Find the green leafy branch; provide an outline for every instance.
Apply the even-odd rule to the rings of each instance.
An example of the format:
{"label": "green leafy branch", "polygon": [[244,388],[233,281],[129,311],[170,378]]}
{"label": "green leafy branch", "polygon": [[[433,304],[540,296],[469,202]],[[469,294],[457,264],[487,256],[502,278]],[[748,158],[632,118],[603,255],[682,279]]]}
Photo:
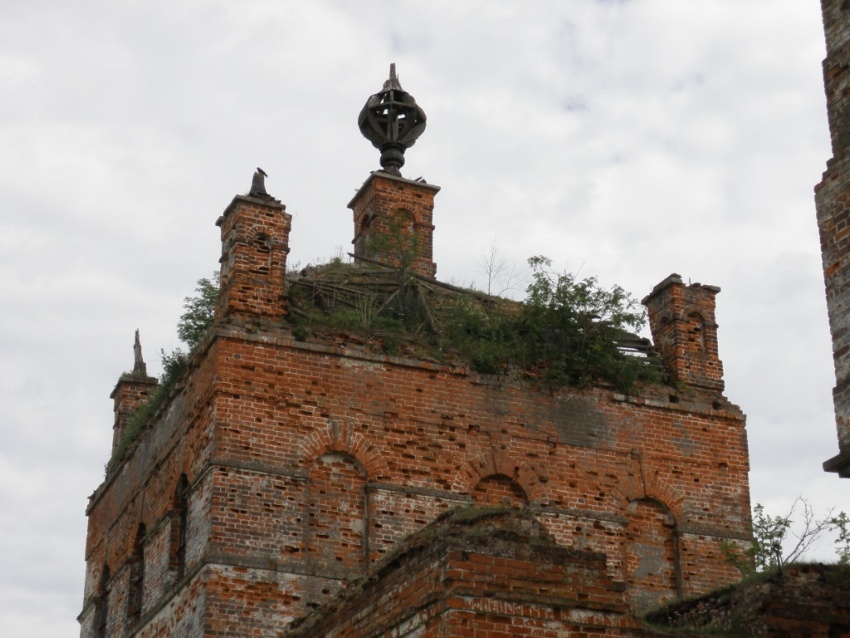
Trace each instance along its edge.
{"label": "green leafy branch", "polygon": [[127,422],[106,466],[106,472],[108,476],[127,455],[133,444],[144,430],[149,426],[186,372],[190,354],[200,343],[213,323],[219,288],[219,273],[215,272],[211,279],[203,278],[197,281],[196,295],[184,298],[184,309],[177,326],[177,334],[189,347],[188,353],[179,348],[174,349],[170,354],[161,349],[162,373],[159,383],[147,401],[139,407]]}
{"label": "green leafy branch", "polygon": [[822,517],[817,517],[807,499],[798,496],[785,516],[767,514],[763,505],[757,503],[753,509],[752,525],[753,539],[749,548],[743,551],[738,544],[727,542],[721,543],[721,549],[727,562],[735,566],[743,575],[780,569],[784,564],[798,562],[803,559],[810,548],[825,532],[837,531],[835,542],[839,564],[850,564],[850,520],[843,511],[834,516],[832,508]]}
{"label": "green leafy branch", "polygon": [[419,356],[441,360],[456,355],[466,359],[474,370],[488,374],[505,374],[516,371],[557,384],[585,386],[604,381],[628,392],[636,381],[660,382],[661,372],[657,362],[647,356],[629,356],[621,346],[625,336],[632,344],[640,340],[628,331],[642,329],[646,317],[637,302],[620,287],[602,288],[594,278],[580,279],[569,273],[555,273],[550,270],[551,262],[542,256],[529,259],[534,275],[523,304],[437,282],[402,269],[367,259],[368,265],[350,264],[346,270],[318,267],[290,279],[290,318],[296,338],[305,339],[309,331],[347,331],[380,342],[384,352],[395,352],[400,345],[418,348]]}

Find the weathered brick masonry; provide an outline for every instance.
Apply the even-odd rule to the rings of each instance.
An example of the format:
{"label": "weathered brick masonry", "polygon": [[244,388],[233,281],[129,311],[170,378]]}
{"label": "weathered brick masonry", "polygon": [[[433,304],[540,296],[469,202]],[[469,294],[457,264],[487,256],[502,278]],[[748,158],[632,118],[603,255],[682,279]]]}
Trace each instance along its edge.
{"label": "weathered brick masonry", "polygon": [[[824,463],[824,469],[845,478],[850,477],[850,154],[850,4],[847,0],[821,0],[827,53],[823,68],[832,153],[822,180],[815,188],[815,193],[829,320],[832,336],[836,385],[833,391],[839,453]],[[694,636],[707,634],[774,637],[803,636],[814,638],[842,638],[850,635],[850,573],[846,565],[810,565],[790,564],[701,597],[671,604],[650,614],[646,619],[659,627],[658,635],[647,629],[645,636],[669,636],[671,629],[676,635]],[[660,337],[653,328],[656,343]]]}
{"label": "weathered brick masonry", "polygon": [[850,157],[847,150],[850,145],[850,70],[850,6],[841,0],[821,0],[827,51],[823,67],[828,116],[833,156],[828,162],[822,180],[815,188],[815,196],[830,326],[832,337],[836,384],[833,393],[839,448],[839,454],[823,464],[826,470],[836,472],[843,477],[850,477]]}
{"label": "weathered brick masonry", "polygon": [[528,510],[514,509],[508,512],[471,512],[463,510],[435,522],[403,542],[383,569],[349,587],[356,592],[299,620],[292,629],[291,637],[321,636],[330,637],[375,635],[474,636],[481,638],[506,638],[517,636],[559,637],[564,636],[634,635],[640,624],[627,613],[624,584],[612,581],[606,572],[606,555],[560,547]]}
{"label": "weathered brick masonry", "polygon": [[[778,571],[763,574],[699,598],[672,604],[649,615],[648,620],[659,627],[658,636],[670,636],[666,630],[675,629],[678,635],[710,635],[825,638],[850,638],[850,580],[847,566],[834,564],[830,565],[791,564]],[[647,638],[657,635],[648,631]]]}
{"label": "weathered brick masonry", "polygon": [[417,181],[408,180],[391,174],[374,171],[347,206],[353,210],[355,233],[353,241],[356,256],[374,259],[398,266],[408,266],[426,277],[435,277],[436,265],[433,261],[433,220],[434,198],[440,187]]}
{"label": "weathered brick masonry", "polygon": [[[582,596],[602,596],[611,582],[622,610],[642,609],[664,599],[704,592],[737,578],[719,550],[722,541],[746,542],[749,537],[748,456],[743,414],[722,396],[722,370],[717,352],[713,286],[684,285],[677,275],[664,280],[647,299],[656,345],[676,385],[645,386],[629,397],[606,387],[546,389],[524,381],[295,338],[287,324],[285,269],[290,217],[277,201],[237,195],[218,223],[222,230],[221,291],[215,326],[192,358],[189,374],[91,498],[86,553],[87,571],[81,636],[277,636],[287,623],[332,598],[344,583],[370,572],[404,538],[453,508],[475,504],[528,506],[562,550],[590,556],[582,568],[594,574]],[[401,198],[397,207],[383,201],[381,210],[413,211],[413,231],[427,235],[419,265],[430,274],[431,209],[436,187],[373,173],[358,196]],[[123,423],[152,387],[150,379],[124,375],[115,390],[116,424]],[[493,574],[499,560],[449,551],[432,559],[448,569],[476,566]],[[437,563],[424,563],[399,577],[410,587],[429,576]],[[363,226],[357,198],[353,204],[358,233]],[[622,628],[635,623],[620,613]]]}

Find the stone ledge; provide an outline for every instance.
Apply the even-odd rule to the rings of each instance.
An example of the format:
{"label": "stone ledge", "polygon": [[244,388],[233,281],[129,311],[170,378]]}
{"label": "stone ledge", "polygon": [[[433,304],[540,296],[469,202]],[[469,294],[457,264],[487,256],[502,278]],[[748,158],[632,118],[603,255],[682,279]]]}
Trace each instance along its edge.
{"label": "stone ledge", "polygon": [[822,463],[825,472],[837,473],[840,478],[850,478],[850,451],[844,451]]}

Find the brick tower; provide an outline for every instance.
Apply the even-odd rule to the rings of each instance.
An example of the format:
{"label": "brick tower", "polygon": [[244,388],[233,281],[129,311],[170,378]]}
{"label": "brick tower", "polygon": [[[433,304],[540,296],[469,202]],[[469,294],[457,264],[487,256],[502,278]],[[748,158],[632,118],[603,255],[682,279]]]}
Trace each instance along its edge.
{"label": "brick tower", "polygon": [[158,382],[156,378],[148,376],[146,366],[142,354],[139,331],[136,329],[134,348],[134,366],[132,372],[122,374],[110,396],[113,400],[115,420],[114,419],[112,445],[113,449],[120,445],[122,440],[127,437],[126,431],[132,417],[150,398]]}
{"label": "brick tower", "polygon": [[834,406],[839,448],[839,454],[824,463],[824,469],[845,478],[850,477],[850,157],[848,150],[850,146],[850,69],[850,5],[843,0],[821,0],[827,52],[823,67],[832,154],[821,182],[814,188],[830,327],[832,336],[836,385],[833,391]]}
{"label": "brick tower", "polygon": [[378,261],[397,267],[407,268],[432,279],[436,273],[436,265],[433,261],[433,220],[434,198],[440,187],[417,181],[410,180],[382,171],[374,171],[347,206],[353,210],[355,233],[353,240],[355,255]]}
{"label": "brick tower", "polygon": [[718,356],[717,326],[715,322],[715,296],[721,290],[717,287],[698,284],[684,285],[679,275],[673,274],[653,288],[652,293],[642,300],[647,307],[654,343],[665,364],[676,382],[719,391],[724,389],[722,364]]}
{"label": "brick tower", "polygon": [[[474,629],[502,627],[487,636],[578,630],[609,635],[643,635],[636,612],[663,600],[700,593],[738,578],[722,552],[725,544],[749,542],[748,458],[743,414],[722,396],[722,368],[717,353],[713,286],[684,286],[676,276],[666,279],[648,298],[651,326],[671,384],[645,383],[627,395],[602,382],[586,388],[548,387],[518,375],[478,374],[466,366],[352,346],[338,335],[300,334],[287,298],[286,264],[291,220],[282,205],[259,186],[234,198],[218,221],[222,238],[221,286],[214,322],[177,380],[156,387],[145,376],[134,400],[115,409],[133,425],[89,502],[85,594],[80,620],[82,637],[392,635],[469,636]],[[352,202],[359,255],[404,270],[436,289],[431,247],[434,186],[400,176],[400,157],[413,135],[379,118],[403,105],[416,134],[425,117],[392,74],[384,89],[366,104],[389,140],[373,132],[382,153],[382,169],[371,174]],[[403,219],[414,259],[396,262],[381,241],[394,234],[393,219]],[[357,579],[345,602],[326,606],[344,586]],[[140,408],[143,390],[152,401]]]}

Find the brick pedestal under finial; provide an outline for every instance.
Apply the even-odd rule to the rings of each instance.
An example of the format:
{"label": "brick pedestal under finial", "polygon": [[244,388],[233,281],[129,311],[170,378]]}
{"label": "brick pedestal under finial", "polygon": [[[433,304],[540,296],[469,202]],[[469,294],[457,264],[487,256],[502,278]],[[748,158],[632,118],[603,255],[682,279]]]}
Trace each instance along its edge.
{"label": "brick pedestal under finial", "polygon": [[347,206],[353,211],[355,230],[353,242],[355,255],[379,261],[400,268],[408,268],[424,276],[433,278],[436,274],[436,265],[433,260],[433,220],[434,198],[441,188],[421,181],[410,180],[380,171],[374,171]]}

